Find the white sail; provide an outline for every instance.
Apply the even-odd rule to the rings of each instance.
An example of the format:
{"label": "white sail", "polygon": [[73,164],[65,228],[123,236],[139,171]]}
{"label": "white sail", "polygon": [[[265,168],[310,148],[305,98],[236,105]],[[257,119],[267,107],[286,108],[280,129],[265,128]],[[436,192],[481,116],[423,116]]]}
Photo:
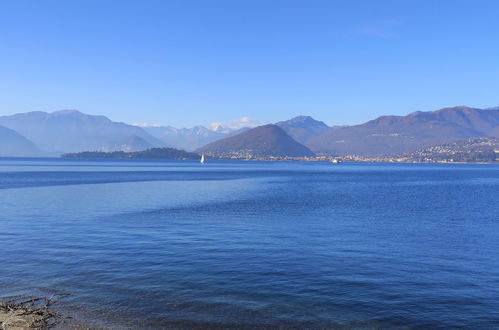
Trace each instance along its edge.
{"label": "white sail", "polygon": [[204,164],[205,160],[204,154],[202,154],[200,161],[201,164]]}

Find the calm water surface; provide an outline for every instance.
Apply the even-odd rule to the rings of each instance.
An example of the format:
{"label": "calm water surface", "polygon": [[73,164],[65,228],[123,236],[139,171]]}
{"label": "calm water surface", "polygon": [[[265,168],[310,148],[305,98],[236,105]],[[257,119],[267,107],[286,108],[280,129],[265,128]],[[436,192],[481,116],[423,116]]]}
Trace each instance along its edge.
{"label": "calm water surface", "polygon": [[96,326],[115,328],[206,327],[212,326],[233,328],[275,326],[305,328],[499,328],[499,165],[349,164],[212,161],[203,166],[196,162],[98,161],[43,159],[0,159],[0,297],[35,295],[46,297],[62,294],[54,306],[70,315],[86,318]]}

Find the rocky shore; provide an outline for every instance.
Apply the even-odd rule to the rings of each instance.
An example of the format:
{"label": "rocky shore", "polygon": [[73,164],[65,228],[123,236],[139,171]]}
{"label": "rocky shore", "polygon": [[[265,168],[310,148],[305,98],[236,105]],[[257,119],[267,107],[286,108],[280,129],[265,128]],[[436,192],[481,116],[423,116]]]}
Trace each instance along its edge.
{"label": "rocky shore", "polygon": [[50,299],[42,298],[31,298],[27,300],[14,299],[9,301],[0,302],[0,329],[5,330],[39,329],[47,329],[56,325],[61,320],[61,316],[49,309]]}

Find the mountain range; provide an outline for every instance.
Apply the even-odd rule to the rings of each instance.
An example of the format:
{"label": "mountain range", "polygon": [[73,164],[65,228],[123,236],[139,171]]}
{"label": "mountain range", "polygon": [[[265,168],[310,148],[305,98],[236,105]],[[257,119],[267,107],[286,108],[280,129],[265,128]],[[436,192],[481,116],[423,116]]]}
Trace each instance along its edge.
{"label": "mountain range", "polygon": [[222,130],[212,130],[202,126],[197,126],[190,128],[177,128],[170,126],[161,126],[157,127],[144,127],[143,129],[148,133],[156,138],[168,146],[189,151],[192,151],[214,141],[230,136],[243,132],[250,128],[243,128],[235,130],[226,129]]}
{"label": "mountain range", "polygon": [[474,137],[490,136],[495,137],[499,136],[499,109],[480,109],[461,106],[448,108],[427,112],[415,112],[405,116],[383,116],[360,125],[342,127],[329,130],[325,133],[313,138],[304,144],[317,153],[340,155],[383,156],[391,156],[411,151],[427,146],[451,142],[456,140]]}
{"label": "mountain range", "polygon": [[444,144],[463,139],[479,137],[499,137],[499,107],[483,109],[461,106],[425,112],[416,112],[403,116],[383,116],[359,125],[330,127],[324,123],[307,116],[299,116],[292,119],[254,128],[245,127],[209,129],[202,126],[196,126],[192,128],[156,127],[141,127],[113,121],[104,116],[88,115],[75,110],[66,110],[50,113],[37,111],[6,116],[0,116],[0,156],[34,156],[89,151],[107,152],[118,151],[131,152],[160,147],[167,147],[202,152],[219,157],[234,157],[238,155],[244,158],[249,155],[253,157],[285,156],[294,157],[308,156],[313,154],[326,155],[352,155],[374,157],[382,157],[399,155],[432,145]]}
{"label": "mountain range", "polygon": [[149,148],[163,146],[163,143],[140,128],[123,123],[114,122],[104,116],[87,115],[75,110],[64,110],[51,113],[41,112],[31,112],[0,117],[0,124],[15,131],[34,143],[37,148],[45,152],[55,154],[67,152],[90,151],[112,151],[116,150],[131,151],[143,150]]}

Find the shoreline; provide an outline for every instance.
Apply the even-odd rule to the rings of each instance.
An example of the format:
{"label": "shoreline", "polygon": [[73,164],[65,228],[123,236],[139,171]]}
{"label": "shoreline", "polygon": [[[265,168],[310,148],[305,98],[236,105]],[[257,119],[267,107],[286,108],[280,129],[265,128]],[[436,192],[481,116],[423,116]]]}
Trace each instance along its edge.
{"label": "shoreline", "polygon": [[49,298],[35,296],[31,297],[0,297],[0,330],[57,330],[68,329],[79,330],[134,329],[210,329],[269,330],[288,329],[292,330],[307,329],[369,329],[392,328],[401,324],[388,322],[390,321],[372,319],[360,320],[338,321],[321,319],[313,320],[283,319],[279,318],[255,317],[251,319],[234,319],[230,317],[224,320],[220,319],[203,320],[203,318],[167,317],[150,318],[145,314],[135,314],[131,311],[108,309],[87,309],[82,305],[66,304],[57,298],[63,298],[68,295],[55,295]]}
{"label": "shoreline", "polygon": [[[319,157],[313,159],[309,158],[254,158],[250,159],[240,158],[226,158],[214,157],[207,160],[224,161],[278,162],[316,162],[331,163],[335,165],[338,165],[342,163],[349,164],[383,163],[390,164],[445,164],[492,165],[499,164],[499,161],[488,162],[480,161],[471,161],[467,162],[463,161],[446,161],[442,160],[436,161],[419,161],[407,159],[395,158],[364,158],[338,157],[331,157],[326,159]],[[189,159],[150,158],[115,158],[93,157],[84,158],[82,157],[62,157],[58,156],[50,157],[31,157],[9,156],[0,156],[0,159],[6,160],[10,159],[21,160],[55,160],[78,161],[117,161],[132,162],[136,161],[161,162],[167,161],[184,162],[198,162],[197,160]],[[330,161],[335,158],[338,162]]]}
{"label": "shoreline", "polygon": [[[102,330],[119,328],[134,329],[148,329],[152,328],[171,329],[186,329],[193,330],[218,329],[227,330],[231,329],[246,330],[280,330],[285,329],[294,330],[315,328],[320,329],[338,329],[338,330],[391,328],[398,325],[384,321],[374,320],[337,322],[321,320],[317,322],[309,321],[285,320],[256,320],[252,322],[240,322],[232,320],[224,321],[211,321],[180,319],[158,319],[153,321],[149,320],[145,322],[134,319],[110,317],[100,318],[95,315],[79,315],[75,318],[69,315],[74,313],[57,313],[58,308],[52,309],[45,307],[35,307],[30,304],[26,305],[27,302],[15,303],[0,301],[0,329],[7,330],[60,330],[64,329],[85,330],[93,329]],[[45,300],[44,298],[35,298],[29,301]]]}
{"label": "shoreline", "polygon": [[0,301],[0,328],[8,330],[35,329],[46,329],[53,328],[62,321],[63,317],[49,308],[51,301],[50,299],[40,298],[33,298],[22,301],[9,300],[11,301]]}

